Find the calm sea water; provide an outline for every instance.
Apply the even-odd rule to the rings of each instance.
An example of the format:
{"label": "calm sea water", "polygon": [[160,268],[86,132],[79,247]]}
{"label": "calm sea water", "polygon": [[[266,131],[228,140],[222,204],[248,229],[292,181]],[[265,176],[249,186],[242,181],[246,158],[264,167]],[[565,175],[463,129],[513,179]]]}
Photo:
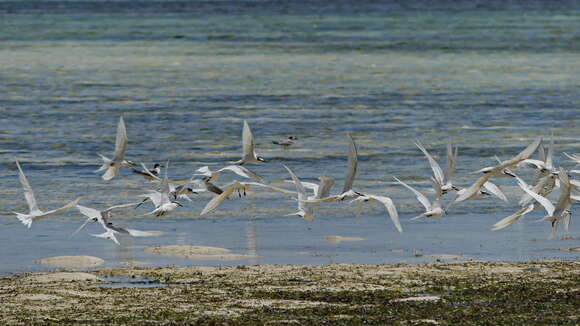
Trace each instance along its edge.
{"label": "calm sea water", "polygon": [[[419,137],[441,161],[448,140],[460,145],[456,183],[467,186],[477,177],[468,173],[494,163],[493,154],[505,159],[516,154],[537,136],[555,134],[558,166],[573,167],[560,153],[580,151],[580,5],[575,1],[429,1],[412,3],[357,1],[309,2],[247,1],[0,1],[0,237],[0,274],[48,269],[33,260],[60,255],[93,255],[103,258],[110,267],[126,262],[218,265],[259,263],[296,264],[415,262],[433,260],[416,254],[461,254],[463,259],[524,261],[545,258],[578,259],[578,253],[545,249],[577,247],[579,229],[575,220],[565,238],[548,241],[549,224],[537,221],[544,212],[531,213],[525,220],[501,232],[488,231],[491,224],[517,210],[519,193],[513,180],[497,180],[510,198],[510,203],[487,199],[458,204],[448,216],[432,221],[407,221],[421,211],[421,206],[410,193],[393,183],[392,175],[428,191],[430,170],[426,160],[412,143]],[[70,235],[83,219],[74,209],[35,223],[29,231],[10,212],[27,210],[13,160],[20,159],[42,209],[50,209],[82,194],[82,205],[99,208],[132,200],[150,186],[125,170],[120,177],[106,183],[93,173],[100,163],[96,153],[112,154],[117,120],[124,115],[129,135],[127,158],[151,164],[171,160],[170,178],[188,178],[196,168],[211,162],[216,168],[240,157],[242,120],[248,120],[256,137],[257,149],[269,162],[252,168],[278,186],[288,177],[280,164],[288,164],[306,182],[324,174],[338,179],[333,193],[341,189],[346,167],[346,132],[352,132],[359,145],[359,173],[354,187],[359,191],[391,196],[399,209],[405,233],[398,234],[380,207],[365,207],[358,218],[349,204],[323,205],[312,224],[286,215],[295,211],[296,201],[258,189],[243,199],[232,199],[205,219],[198,214],[211,196],[202,194],[169,217],[133,217],[147,210],[121,210],[115,223],[132,228],[164,231],[163,237],[122,239],[122,246],[86,234],[101,232],[95,224],[71,239]],[[173,244],[216,246],[261,256],[251,260],[223,262],[161,258],[142,251],[145,246]],[[270,142],[292,134],[300,141],[286,152]],[[335,244],[323,240],[328,235],[359,237],[365,240]],[[521,176],[531,181],[531,172],[520,171]],[[225,175],[218,185],[233,180]]]}

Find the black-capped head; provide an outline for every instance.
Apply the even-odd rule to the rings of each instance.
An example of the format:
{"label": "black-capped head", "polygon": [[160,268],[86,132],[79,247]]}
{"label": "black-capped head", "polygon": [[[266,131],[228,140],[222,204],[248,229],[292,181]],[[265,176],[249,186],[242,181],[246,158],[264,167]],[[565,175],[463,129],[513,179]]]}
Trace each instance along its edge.
{"label": "black-capped head", "polygon": [[259,156],[255,158],[257,159],[257,160],[261,162],[265,162],[267,161],[263,158]]}
{"label": "black-capped head", "polygon": [[507,169],[506,169],[502,171],[503,173],[504,174],[512,177],[516,177],[516,175],[514,173]]}

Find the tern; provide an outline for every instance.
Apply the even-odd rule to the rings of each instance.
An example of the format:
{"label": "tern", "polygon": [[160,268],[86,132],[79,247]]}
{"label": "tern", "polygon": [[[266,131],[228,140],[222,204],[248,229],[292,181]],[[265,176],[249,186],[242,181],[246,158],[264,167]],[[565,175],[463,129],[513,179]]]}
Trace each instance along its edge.
{"label": "tern", "polygon": [[469,199],[473,199],[477,197],[478,193],[484,185],[488,184],[489,179],[494,176],[508,176],[515,177],[515,174],[508,169],[513,168],[520,162],[530,157],[537,149],[542,141],[542,137],[538,137],[533,143],[529,145],[522,151],[511,159],[500,163],[499,165],[484,168],[477,171],[483,173],[483,174],[473,185],[458,192],[458,195],[454,202],[460,202]]}
{"label": "tern", "polygon": [[298,204],[298,211],[289,215],[295,215],[299,216],[308,221],[312,221],[314,217],[314,211],[311,207],[307,207],[307,204],[304,202],[307,198],[306,190],[303,184],[298,177],[290,168],[285,165],[282,166],[289,172],[296,187],[297,198]]}
{"label": "tern", "polygon": [[442,195],[450,191],[459,191],[459,189],[452,184],[451,179],[455,171],[458,152],[458,147],[453,148],[452,144],[448,142],[447,149],[447,167],[445,171],[442,170],[440,166],[433,158],[421,143],[416,139],[415,144],[423,153],[427,158],[433,171],[436,182],[438,182],[442,191]]}
{"label": "tern", "polygon": [[355,198],[351,201],[360,203],[367,202],[377,202],[382,204],[386,209],[388,213],[391,220],[400,234],[403,232],[402,226],[401,226],[396,207],[393,202],[391,198],[384,196],[375,195],[371,194],[367,194],[357,193],[358,197]]}
{"label": "tern", "polygon": [[29,228],[31,228],[32,222],[43,218],[49,215],[72,208],[79,202],[80,198],[78,198],[59,208],[52,210],[43,212],[39,208],[37,203],[32,189],[18,161],[16,163],[19,173],[19,180],[23,188],[26,201],[29,207],[29,213],[25,214],[16,212],[13,212],[21,222]]}
{"label": "tern", "polygon": [[[493,225],[491,229],[495,231],[503,229],[511,225],[516,222],[521,218],[532,211],[540,209],[541,206],[537,202],[529,203],[534,199],[524,191],[524,195],[529,197],[527,198],[522,198],[519,203],[522,207],[517,211],[511,215],[504,218]],[[550,189],[544,188],[546,183],[542,182],[534,186],[529,185],[522,179],[516,176],[516,178],[520,187],[525,187],[538,194],[544,197],[552,191],[553,185]],[[542,180],[552,180],[552,186],[554,183],[554,179],[556,178],[556,174],[551,174],[541,179]]]}
{"label": "tern", "polygon": [[242,158],[233,164],[241,165],[245,164],[265,162],[263,158],[257,155],[255,151],[255,141],[253,135],[247,122],[244,120],[242,135],[242,148],[243,152],[242,154]]}
{"label": "tern", "polygon": [[127,234],[134,237],[145,237],[158,235],[158,232],[144,231],[117,227],[107,220],[111,216],[110,214],[111,210],[116,208],[127,207],[135,204],[126,204],[124,205],[118,205],[110,207],[104,211],[100,211],[95,209],[79,205],[76,205],[77,209],[84,215],[88,217],[86,221],[73,233],[73,235],[80,231],[87,223],[92,221],[97,222],[105,229],[105,232],[100,234],[89,234],[92,236],[110,239],[118,245],[120,244],[115,235],[120,233]]}
{"label": "tern", "polygon": [[[83,224],[70,235],[73,236],[79,232],[90,222],[96,222],[102,219],[106,224],[108,219],[112,217],[111,211],[115,209],[121,208],[128,207],[135,205],[137,203],[130,203],[128,204],[124,204],[111,206],[104,210],[99,211],[99,210],[87,207],[80,205],[76,205],[76,207],[80,213],[87,217],[87,218]],[[139,231],[134,233],[138,235],[134,235],[130,232],[128,233],[134,236],[139,236]],[[137,231],[135,230],[126,229],[132,231]]]}
{"label": "tern", "polygon": [[221,172],[226,171],[230,171],[236,173],[236,174],[245,178],[252,179],[261,183],[265,181],[258,175],[247,168],[243,166],[239,165],[230,165],[214,171],[210,170],[209,166],[204,166],[197,169],[196,172],[200,172],[193,175],[200,175],[204,176],[209,177],[208,181],[214,181],[220,179]]}
{"label": "tern", "polygon": [[568,174],[561,168],[558,174],[562,186],[559,198],[557,204],[555,205],[548,199],[530,190],[526,184],[518,183],[521,188],[543,206],[548,214],[544,218],[544,220],[551,222],[552,230],[549,238],[553,238],[557,230],[558,223],[562,221],[564,224],[567,230],[571,216],[571,203],[572,205],[571,193],[572,187]]}
{"label": "tern", "polygon": [[103,165],[97,170],[95,172],[106,170],[102,177],[103,180],[110,180],[118,175],[119,169],[124,166],[135,166],[136,164],[130,161],[124,160],[124,155],[127,148],[128,141],[126,129],[124,121],[122,116],[121,116],[118,123],[115,147],[114,156],[112,160],[100,154],[99,155],[103,161]]}
{"label": "tern", "polygon": [[296,195],[296,192],[282,188],[277,187],[256,182],[240,182],[236,180],[227,185],[222,188],[224,188],[223,192],[211,199],[206,205],[200,214],[202,216],[208,214],[216,209],[225,201],[235,192],[237,192],[239,197],[245,197],[251,186],[256,186],[269,189],[278,192],[292,195]]}
{"label": "tern", "polygon": [[[322,176],[318,178],[320,182],[317,184],[309,182],[301,182],[304,187],[313,191],[313,195],[307,197],[308,200],[319,199],[325,198],[329,196],[330,190],[334,184],[335,180],[330,177]],[[294,180],[287,180],[285,182],[294,183]]]}
{"label": "tern", "polygon": [[[155,209],[148,213],[141,215],[144,216],[154,214],[158,217],[166,215],[178,207],[183,207],[177,200],[170,199],[171,193],[171,188],[170,183],[167,177],[169,162],[164,166],[166,166],[164,179],[162,181],[160,187],[160,191],[152,191],[148,193],[140,196],[148,198],[154,205]],[[178,196],[174,193],[173,197],[175,198]]]}
{"label": "tern", "polygon": [[361,194],[353,190],[353,185],[356,175],[358,167],[358,156],[357,147],[355,142],[351,134],[347,132],[347,135],[350,141],[349,144],[347,160],[347,171],[344,186],[342,191],[340,194],[326,197],[318,199],[307,199],[306,202],[332,202],[348,200],[353,200],[360,196]]}
{"label": "tern", "polygon": [[433,187],[435,191],[436,196],[432,203],[427,197],[417,190],[409,185],[394,177],[396,181],[414,193],[417,199],[425,208],[425,212],[411,219],[412,221],[421,217],[434,218],[438,218],[446,214],[445,208],[444,210],[441,205],[441,201],[443,193],[438,180],[433,177],[432,178]]}
{"label": "tern", "polygon": [[159,175],[161,171],[161,165],[156,163],[153,168],[154,169],[147,169],[145,165],[141,163],[142,167],[143,167],[143,171],[137,170],[138,169],[133,169],[133,173],[137,174],[143,177],[148,180],[154,181],[156,180],[160,180]]}
{"label": "tern", "polygon": [[277,141],[272,141],[272,144],[278,145],[286,149],[292,145],[294,144],[297,139],[297,138],[293,136],[290,136],[285,139],[284,139]]}

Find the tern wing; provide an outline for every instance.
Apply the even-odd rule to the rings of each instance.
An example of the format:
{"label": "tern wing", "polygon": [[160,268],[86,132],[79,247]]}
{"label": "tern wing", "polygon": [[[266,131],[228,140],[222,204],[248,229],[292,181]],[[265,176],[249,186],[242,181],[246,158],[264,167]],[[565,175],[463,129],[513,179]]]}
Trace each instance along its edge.
{"label": "tern wing", "polygon": [[123,117],[121,116],[118,124],[116,138],[115,149],[113,161],[123,161],[125,152],[127,148],[128,139],[125,125]]}
{"label": "tern wing", "polygon": [[551,170],[552,169],[554,168],[553,164],[554,148],[554,138],[553,133],[551,139],[549,146],[546,158],[545,163],[546,168]]}
{"label": "tern wing", "polygon": [[409,185],[405,183],[398,179],[399,178],[394,177],[395,180],[402,185],[414,193],[418,201],[423,205],[426,210],[426,211],[430,211],[432,208],[431,204],[428,198],[424,195]]}
{"label": "tern wing", "polygon": [[[311,190],[315,195],[318,191],[319,187],[319,185],[314,183],[308,182],[301,182],[304,188]],[[294,180],[285,180],[286,182],[294,184]]]}
{"label": "tern wing", "polygon": [[111,206],[104,210],[103,212],[110,211],[114,209],[129,207],[131,207],[142,203],[140,202],[133,202],[135,203],[122,204]]}
{"label": "tern wing", "polygon": [[162,195],[160,192],[154,191],[152,191],[146,194],[140,195],[140,197],[145,197],[150,199],[153,203],[156,208],[162,205]]}
{"label": "tern wing", "polygon": [[161,181],[161,178],[151,173],[144,163],[140,163],[140,164],[143,169],[143,171],[135,170],[133,170],[134,172],[135,173],[152,178],[153,179],[159,181]]}
{"label": "tern wing", "polygon": [[97,220],[101,218],[101,212],[98,210],[80,205],[76,205],[76,208],[84,215],[90,219],[97,219]]}
{"label": "tern wing", "polygon": [[347,132],[347,135],[350,141],[349,145],[348,154],[347,165],[348,165],[346,177],[344,187],[342,193],[344,193],[352,189],[353,183],[356,175],[358,163],[357,148],[356,144],[351,134]]}
{"label": "tern wing", "polygon": [[82,230],[86,225],[87,224],[91,221],[92,221],[92,218],[87,218],[84,223],[71,234],[71,238],[73,236]]}
{"label": "tern wing", "polygon": [[444,185],[444,181],[445,179],[444,174],[440,166],[433,158],[428,152],[425,148],[420,142],[421,141],[417,140],[416,139],[415,144],[423,153],[427,158],[433,171],[435,177],[437,181],[438,182],[442,185]]}
{"label": "tern wing", "polygon": [[466,190],[458,196],[457,197],[454,202],[460,202],[465,200],[476,194],[486,182],[490,179],[491,175],[486,174],[477,179],[476,182],[469,187],[463,190]]}
{"label": "tern wing", "polygon": [[262,178],[258,175],[247,168],[239,165],[229,165],[217,171],[222,171],[227,170],[231,171],[243,177],[256,180],[257,181],[262,183],[264,182]]}
{"label": "tern wing", "polygon": [[384,205],[387,210],[388,213],[397,230],[401,233],[403,232],[396,207],[393,202],[389,197],[384,196],[370,195],[365,195],[379,202]]}
{"label": "tern wing", "polygon": [[449,183],[452,178],[455,172],[458,153],[458,147],[453,148],[452,144],[448,142],[447,147],[447,165],[446,170],[444,173],[443,185]]}
{"label": "tern wing", "polygon": [[305,187],[297,176],[290,168],[285,165],[283,165],[285,169],[289,172],[296,187],[298,198],[298,204],[299,210],[303,210],[305,205],[304,200],[308,199],[307,198]]}
{"label": "tern wing", "polygon": [[321,198],[328,197],[330,193],[330,191],[335,182],[334,178],[328,177],[324,177],[324,176],[319,178],[320,181],[318,189],[318,192],[316,192],[316,198]]}
{"label": "tern wing", "polygon": [[145,237],[158,236],[162,234],[161,232],[157,231],[144,231],[132,229],[125,229],[126,232],[130,235],[134,237]]}
{"label": "tern wing", "polygon": [[531,204],[527,206],[522,208],[513,214],[504,218],[496,223],[492,226],[492,230],[495,231],[500,230],[509,226],[517,221],[524,215],[530,212],[534,209],[534,204]]}
{"label": "tern wing", "polygon": [[483,186],[484,188],[491,193],[502,200],[506,202],[508,202],[508,200],[506,196],[503,192],[498,186],[493,183],[489,181],[488,181],[483,184]]}
{"label": "tern wing", "polygon": [[101,238],[110,239],[116,243],[117,245],[121,245],[120,244],[115,235],[115,233],[113,230],[109,229],[107,229],[107,231],[103,233],[99,234],[89,234],[92,236]]}
{"label": "tern wing", "polygon": [[550,200],[530,190],[529,188],[522,184],[519,184],[520,188],[527,193],[544,207],[547,212],[549,216],[552,216],[555,210],[555,206],[550,202]]}
{"label": "tern wing", "polygon": [[514,157],[513,158],[508,160],[501,163],[497,166],[494,168],[499,169],[503,169],[509,167],[529,158],[537,149],[540,145],[542,141],[542,137],[538,137],[529,145],[522,151]]}
{"label": "tern wing", "polygon": [[77,206],[77,205],[81,198],[80,197],[76,199],[59,208],[55,209],[45,212],[44,213],[45,216],[51,214],[55,213],[69,209],[73,208],[73,207]]}
{"label": "tern wing", "polygon": [[277,192],[294,195],[296,195],[296,191],[294,191],[282,188],[269,185],[256,182],[248,182],[245,184],[249,185],[253,185],[261,187],[264,187],[273,190]]}
{"label": "tern wing", "polygon": [[246,120],[244,120],[242,135],[242,148],[243,152],[242,156],[242,160],[249,159],[253,159],[255,156],[255,144],[253,135],[249,126]]}
{"label": "tern wing", "polygon": [[16,161],[16,164],[19,171],[19,180],[24,190],[24,194],[31,213],[39,210],[33,191],[18,161]]}
{"label": "tern wing", "polygon": [[229,186],[220,194],[216,196],[208,202],[200,214],[202,216],[207,214],[213,211],[214,210],[221,204],[226,200],[227,200],[232,193],[237,189],[235,185],[236,184]]}

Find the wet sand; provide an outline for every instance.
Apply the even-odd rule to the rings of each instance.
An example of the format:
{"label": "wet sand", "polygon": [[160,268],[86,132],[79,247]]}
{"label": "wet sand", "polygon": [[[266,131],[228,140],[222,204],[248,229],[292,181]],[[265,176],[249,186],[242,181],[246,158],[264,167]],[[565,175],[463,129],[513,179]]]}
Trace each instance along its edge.
{"label": "wet sand", "polygon": [[318,325],[322,324],[341,325],[359,324],[390,325],[470,325],[474,324],[513,325],[577,325],[580,318],[580,262],[542,261],[526,263],[454,262],[441,263],[380,265],[360,265],[346,264],[321,266],[269,265],[227,267],[147,267],[103,268],[80,272],[61,270],[49,273],[30,273],[13,275],[0,279],[0,323],[10,325],[183,325],[195,324],[232,325]]}

